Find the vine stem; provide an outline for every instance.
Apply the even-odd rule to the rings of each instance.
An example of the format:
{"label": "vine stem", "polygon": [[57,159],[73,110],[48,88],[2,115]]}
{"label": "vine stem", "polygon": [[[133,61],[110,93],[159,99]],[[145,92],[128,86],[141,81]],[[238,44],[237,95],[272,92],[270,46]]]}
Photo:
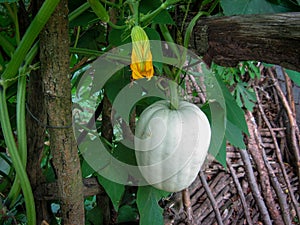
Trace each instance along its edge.
{"label": "vine stem", "polygon": [[42,6],[38,13],[28,28],[18,47],[14,53],[11,59],[2,75],[2,80],[10,79],[16,76],[18,69],[22,63],[27,53],[40,32],[46,23],[59,2],[59,0],[46,0]]}
{"label": "vine stem", "polygon": [[[22,162],[23,169],[24,168],[26,168],[27,158],[27,150],[26,129],[25,108],[26,83],[26,76],[20,76],[18,82],[17,104],[17,127],[18,143],[19,155]],[[19,175],[17,174],[11,189],[8,195],[8,199],[11,201],[10,204],[11,208],[14,205],[20,192],[21,188],[19,181]]]}
{"label": "vine stem", "polygon": [[6,100],[6,95],[4,86],[0,86],[0,104],[1,108],[0,115],[0,120],[5,141],[7,146],[14,166],[22,188],[27,212],[27,219],[28,225],[36,225],[36,215],[35,208],[34,199],[30,183],[21,159],[19,155],[18,150],[16,145],[11,127]]}
{"label": "vine stem", "polygon": [[172,81],[169,82],[170,94],[170,109],[177,110],[179,107],[179,102],[178,89],[177,91],[178,86],[176,82]]}

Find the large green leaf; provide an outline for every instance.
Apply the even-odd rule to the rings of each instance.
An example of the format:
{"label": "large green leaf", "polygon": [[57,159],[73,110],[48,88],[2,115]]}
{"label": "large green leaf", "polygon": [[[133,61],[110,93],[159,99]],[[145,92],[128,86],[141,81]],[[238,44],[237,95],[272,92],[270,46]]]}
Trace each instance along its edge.
{"label": "large green leaf", "polygon": [[142,186],[138,188],[137,197],[137,204],[140,215],[140,225],[162,225],[164,224],[163,219],[163,209],[158,205],[158,201],[163,197],[167,196],[170,193],[156,189],[151,186]]}
{"label": "large green leaf", "polygon": [[[119,93],[126,85],[130,83],[130,74],[128,69],[121,69],[108,80],[105,85],[105,92],[107,95],[107,96],[112,103],[114,102],[114,100]],[[100,72],[101,74],[101,71]]]}
{"label": "large green leaf", "polygon": [[[226,126],[225,119],[226,121],[225,115],[225,111],[223,107],[217,102],[212,102],[209,104],[204,104],[201,108],[201,109],[206,115],[210,123],[211,127],[211,139],[209,148],[208,152],[219,162],[225,167],[226,167],[226,140],[224,132],[226,132],[225,127]],[[212,118],[212,112],[214,112],[213,117],[213,121]]]}
{"label": "large green leaf", "polygon": [[101,208],[97,206],[98,207],[92,208],[94,209],[88,210],[86,212],[86,220],[85,225],[102,225],[103,223],[103,216],[101,212]]}
{"label": "large green leaf", "polygon": [[285,70],[288,75],[296,85],[300,86],[300,72],[295,71],[286,69],[287,70]]}
{"label": "large green leaf", "polygon": [[263,0],[221,0],[221,5],[223,9],[225,15],[230,16],[230,15],[251,14],[258,14],[275,13],[292,11],[296,11],[297,6],[295,4],[294,7],[286,1],[277,1],[277,4],[274,3],[269,1]]}
{"label": "large green leaf", "polygon": [[105,178],[100,175],[97,176],[99,182],[103,187],[110,198],[113,204],[115,210],[118,211],[119,205],[125,189],[124,185],[113,182]]}
{"label": "large green leaf", "polygon": [[233,145],[241,149],[245,149],[246,148],[245,144],[243,140],[243,136],[241,130],[238,128],[233,124],[229,121],[227,120],[226,126],[226,130],[225,135],[227,140]]}
{"label": "large green leaf", "polygon": [[130,165],[137,165],[136,161],[135,152],[133,149],[131,149],[122,143],[117,141],[116,146],[111,154],[112,154],[114,158],[120,161]]}
{"label": "large green leaf", "polygon": [[244,133],[249,134],[248,129],[247,123],[246,123],[244,115],[244,111],[238,106],[235,100],[224,83],[220,78],[221,77],[216,76],[217,79],[220,86],[222,90],[223,95],[225,99],[226,109],[226,115],[227,119],[239,129],[244,132]]}
{"label": "large green leaf", "polygon": [[128,205],[123,205],[125,206],[120,207],[118,213],[118,217],[117,219],[118,223],[123,223],[127,222],[136,221],[137,217],[138,217],[138,213],[136,209],[137,208],[132,207]]}

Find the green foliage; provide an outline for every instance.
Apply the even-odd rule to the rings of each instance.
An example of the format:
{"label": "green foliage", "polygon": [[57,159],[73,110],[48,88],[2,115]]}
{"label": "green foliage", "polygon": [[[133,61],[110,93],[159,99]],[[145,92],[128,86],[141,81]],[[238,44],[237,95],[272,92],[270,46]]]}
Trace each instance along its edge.
{"label": "green foliage", "polygon": [[158,201],[163,197],[167,196],[169,193],[156,189],[151,186],[142,186],[138,188],[137,197],[137,203],[138,209],[140,213],[140,225],[163,225],[163,218],[162,214],[163,210],[158,204]]}
{"label": "green foliage", "polygon": [[119,205],[125,189],[123,185],[113,182],[99,175],[97,177],[99,182],[105,190],[111,200],[115,210],[118,211]]}
{"label": "green foliage", "polygon": [[224,14],[228,16],[232,15],[251,14],[275,13],[289,12],[298,11],[300,10],[300,6],[299,2],[292,1],[288,0],[279,0],[273,1],[269,0],[221,0],[221,4]]}
{"label": "green foliage", "polygon": [[291,79],[296,85],[300,86],[300,72],[289,70],[285,69],[287,70],[285,70],[288,75]]}

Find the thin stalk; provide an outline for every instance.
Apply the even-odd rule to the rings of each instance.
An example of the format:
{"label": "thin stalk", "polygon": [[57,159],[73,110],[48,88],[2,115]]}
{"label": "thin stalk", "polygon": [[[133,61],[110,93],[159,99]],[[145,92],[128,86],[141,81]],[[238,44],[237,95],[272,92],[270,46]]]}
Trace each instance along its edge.
{"label": "thin stalk", "polygon": [[19,155],[18,150],[16,145],[11,127],[6,100],[5,88],[2,86],[0,86],[0,104],[1,108],[0,115],[0,120],[3,133],[6,144],[9,150],[10,155],[18,177],[19,177],[20,184],[22,188],[25,201],[28,225],[36,225],[36,215],[35,208],[34,199],[30,183],[21,159]]}
{"label": "thin stalk", "polygon": [[25,34],[13,55],[5,70],[2,75],[2,80],[11,79],[15,77],[18,71],[18,69],[21,65],[27,53],[32,46],[33,43],[40,32],[44,26],[55,9],[57,4],[59,3],[59,0],[46,0],[43,4],[39,11],[28,28]]}
{"label": "thin stalk", "polygon": [[79,7],[70,13],[68,17],[69,21],[71,21],[78,17],[80,15],[85,11],[90,8],[90,4],[87,2],[86,2]]}
{"label": "thin stalk", "polygon": [[[88,3],[85,3],[79,7],[75,10],[69,14],[69,20],[70,22],[76,18],[86,10],[90,7]],[[33,56],[35,57],[37,55],[39,47],[39,41],[37,41],[33,46],[30,51],[26,57],[28,57],[28,55],[30,55],[29,57]],[[14,83],[16,74],[12,76],[13,77],[5,80],[8,82],[4,82],[4,81],[0,79],[0,84],[5,84],[7,88],[8,87],[13,83]],[[15,71],[15,74],[18,69],[18,68],[16,65],[15,68],[10,68],[8,72],[6,67],[5,73],[10,74]],[[7,50],[11,53],[14,51],[14,47],[12,46],[8,46]],[[2,42],[3,44],[5,40],[2,38],[0,33],[0,45]],[[14,64],[10,62],[9,64],[11,64],[10,67],[12,67],[14,66]],[[4,74],[2,75],[2,79],[6,79],[3,76]],[[13,54],[16,55],[16,52]],[[7,45],[3,45],[1,46],[5,46]],[[18,49],[20,47],[19,45]],[[24,37],[22,40],[23,41]],[[33,49],[34,51],[31,50]],[[56,1],[58,0],[54,0]],[[18,54],[20,54],[19,52]],[[13,70],[14,69],[16,70]]]}
{"label": "thin stalk", "polygon": [[[27,150],[26,129],[25,107],[26,83],[26,76],[24,75],[20,75],[22,76],[19,76],[18,84],[17,103],[17,131],[18,143],[19,155],[22,162],[22,165],[24,169],[26,168],[27,158]],[[17,174],[15,178],[14,182],[8,195],[8,198],[10,202],[10,207],[12,207],[15,203],[20,193],[21,189],[21,187],[19,181],[19,175]]]}
{"label": "thin stalk", "polygon": [[179,102],[178,89],[177,91],[178,86],[176,82],[172,81],[169,81],[170,95],[170,109],[177,110],[179,107]]}
{"label": "thin stalk", "polygon": [[138,26],[140,21],[139,20],[139,2],[140,1],[136,0],[134,1],[133,1],[132,5],[133,9],[134,17],[135,26]]}
{"label": "thin stalk", "polygon": [[4,3],[10,15],[10,16],[12,19],[15,26],[16,35],[15,33],[16,38],[16,42],[19,43],[20,41],[19,23],[18,21],[17,10],[16,3],[12,3],[13,7],[13,10],[9,3]]}
{"label": "thin stalk", "polygon": [[11,56],[14,51],[15,51],[15,47],[0,33],[0,45],[8,56]]}
{"label": "thin stalk", "polygon": [[167,0],[167,1],[161,4],[160,7],[159,7],[149,14],[146,15],[142,17],[140,21],[141,23],[145,23],[146,25],[151,22],[151,20],[161,12],[167,8],[168,7],[181,1],[182,0]]}
{"label": "thin stalk", "polygon": [[159,24],[160,29],[163,36],[165,40],[165,41],[169,42],[170,47],[178,59],[180,58],[180,54],[178,49],[166,25],[164,24]]}

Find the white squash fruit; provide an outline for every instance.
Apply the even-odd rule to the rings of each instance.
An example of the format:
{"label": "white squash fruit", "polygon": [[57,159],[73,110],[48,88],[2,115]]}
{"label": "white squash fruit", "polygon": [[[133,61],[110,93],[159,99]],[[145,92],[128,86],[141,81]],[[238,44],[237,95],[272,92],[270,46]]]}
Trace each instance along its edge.
{"label": "white squash fruit", "polygon": [[185,101],[180,101],[178,109],[170,109],[170,102],[166,100],[161,100],[147,107],[141,114],[136,126],[135,135],[135,153],[138,167],[146,181],[151,185],[159,189],[171,192],[175,192],[180,191],[188,187],[195,179],[201,167],[205,160],[210,143],[211,133],[210,125],[206,116],[196,105]]}

